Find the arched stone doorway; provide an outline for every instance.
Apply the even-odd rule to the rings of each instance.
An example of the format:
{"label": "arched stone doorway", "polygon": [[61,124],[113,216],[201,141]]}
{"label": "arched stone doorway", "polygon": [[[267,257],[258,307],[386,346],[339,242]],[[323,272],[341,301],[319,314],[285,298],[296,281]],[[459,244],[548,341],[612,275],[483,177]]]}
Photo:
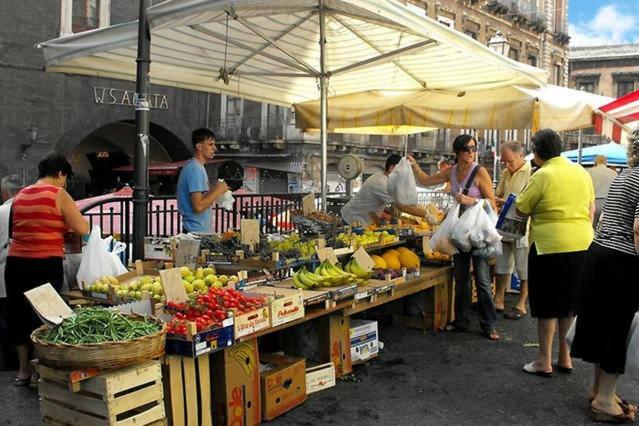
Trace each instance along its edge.
{"label": "arched stone doorway", "polygon": [[[71,189],[76,197],[84,197],[97,195],[118,189],[125,184],[131,184],[132,173],[122,172],[113,172],[114,168],[133,164],[135,151],[136,131],[133,120],[123,120],[102,125],[81,139],[67,154],[73,168],[75,176]],[[151,123],[150,130],[149,162],[162,163],[177,161],[188,158],[190,154],[187,148],[178,137],[164,127],[155,123]],[[150,178],[151,192],[158,194],[160,186],[169,187],[173,184],[171,177],[167,176]]]}

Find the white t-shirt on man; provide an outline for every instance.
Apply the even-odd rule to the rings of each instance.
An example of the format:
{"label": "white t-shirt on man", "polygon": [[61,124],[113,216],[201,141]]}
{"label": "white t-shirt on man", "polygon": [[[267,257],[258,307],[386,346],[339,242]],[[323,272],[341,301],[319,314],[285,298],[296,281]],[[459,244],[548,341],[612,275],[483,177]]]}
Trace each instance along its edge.
{"label": "white t-shirt on man", "polygon": [[387,190],[388,182],[388,176],[383,172],[379,172],[369,177],[362,185],[359,191],[341,210],[342,219],[349,224],[353,224],[356,220],[362,226],[366,226],[373,222],[370,213],[378,215],[382,213],[386,205],[390,204],[393,200]]}

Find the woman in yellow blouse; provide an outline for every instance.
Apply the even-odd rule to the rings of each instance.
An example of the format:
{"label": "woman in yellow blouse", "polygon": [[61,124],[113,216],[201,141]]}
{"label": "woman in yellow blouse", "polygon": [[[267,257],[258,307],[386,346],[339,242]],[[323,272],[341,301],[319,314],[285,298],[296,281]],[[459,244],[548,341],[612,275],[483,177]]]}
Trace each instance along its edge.
{"label": "woman in yellow blouse", "polygon": [[[541,167],[531,178],[528,184],[517,198],[516,205],[518,212],[531,217],[530,234],[531,249],[529,255],[529,298],[532,317],[538,318],[539,350],[537,358],[523,367],[524,372],[547,377],[553,374],[553,367],[561,373],[572,373],[572,365],[569,347],[564,339],[574,319],[576,294],[578,290],[578,275],[586,252],[593,238],[592,223],[595,197],[592,182],[587,172],[580,166],[572,163],[561,155],[562,142],[558,134],[549,128],[536,133],[533,138],[534,162]],[[559,357],[554,367],[552,360],[552,344],[557,325],[559,330]]]}

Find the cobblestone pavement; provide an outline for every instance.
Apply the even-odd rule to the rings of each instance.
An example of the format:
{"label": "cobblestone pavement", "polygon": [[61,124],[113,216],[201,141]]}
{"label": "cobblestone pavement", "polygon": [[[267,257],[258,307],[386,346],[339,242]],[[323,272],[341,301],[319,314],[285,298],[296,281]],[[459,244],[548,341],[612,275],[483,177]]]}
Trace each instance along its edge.
{"label": "cobblestone pavement", "polygon": [[[536,322],[528,316],[518,321],[500,320],[498,325],[503,339],[499,342],[492,342],[480,336],[477,321],[473,320],[473,329],[468,333],[425,333],[415,330],[389,325],[380,325],[380,337],[385,346],[378,358],[354,369],[355,381],[339,381],[336,387],[310,396],[304,404],[270,423],[274,425],[316,425],[321,424],[344,425],[513,425],[549,425],[590,424],[586,402],[592,374],[592,366],[575,360],[573,375],[557,374],[550,379],[527,375],[521,371],[521,365],[534,359],[536,351]],[[12,373],[3,371],[0,375],[0,398],[3,408],[0,412],[0,425],[34,425],[39,423],[36,391],[11,386]],[[624,398],[639,401],[639,381],[622,378],[619,392]]]}

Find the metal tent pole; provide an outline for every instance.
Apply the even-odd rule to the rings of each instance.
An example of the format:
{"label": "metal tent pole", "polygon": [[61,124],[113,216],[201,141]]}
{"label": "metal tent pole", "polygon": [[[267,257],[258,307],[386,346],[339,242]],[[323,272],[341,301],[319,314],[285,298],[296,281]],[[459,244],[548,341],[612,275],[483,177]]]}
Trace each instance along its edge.
{"label": "metal tent pole", "polygon": [[134,166],[133,207],[133,243],[132,250],[133,260],[144,259],[144,240],[147,230],[148,173],[149,125],[150,117],[149,88],[150,56],[150,44],[151,40],[147,17],[147,10],[149,6],[149,0],[139,0],[138,49],[136,80],[135,111],[136,134]]}
{"label": "metal tent pole", "polygon": [[579,129],[578,132],[578,164],[582,165],[582,153],[583,149],[582,144],[582,129]]}
{"label": "metal tent pole", "polygon": [[321,208],[325,210],[327,206],[327,86],[328,80],[326,66],[326,56],[325,47],[326,43],[325,36],[325,21],[324,0],[319,0],[319,18],[320,40],[320,132],[321,154]]}

